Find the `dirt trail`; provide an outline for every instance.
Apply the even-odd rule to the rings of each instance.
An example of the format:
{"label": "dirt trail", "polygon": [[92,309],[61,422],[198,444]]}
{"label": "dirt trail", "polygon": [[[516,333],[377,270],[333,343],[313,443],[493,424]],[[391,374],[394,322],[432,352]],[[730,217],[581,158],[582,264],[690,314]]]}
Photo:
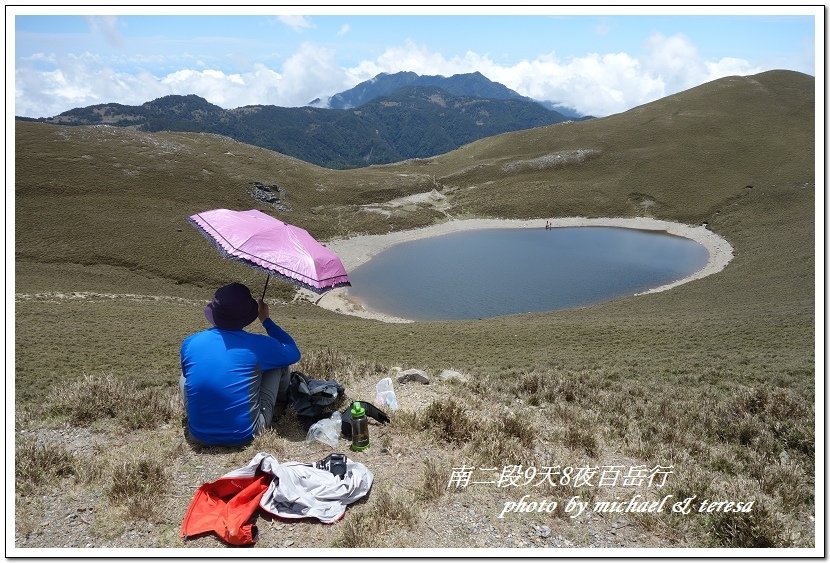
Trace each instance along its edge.
{"label": "dirt trail", "polygon": [[126,293],[122,294],[91,292],[87,291],[59,292],[53,292],[21,293],[15,293],[15,302],[25,302],[29,301],[46,302],[79,301],[96,301],[119,300],[127,300],[137,302],[159,303],[160,302],[172,302],[181,304],[192,305],[203,304],[203,302],[179,297],[158,295],[146,295]]}

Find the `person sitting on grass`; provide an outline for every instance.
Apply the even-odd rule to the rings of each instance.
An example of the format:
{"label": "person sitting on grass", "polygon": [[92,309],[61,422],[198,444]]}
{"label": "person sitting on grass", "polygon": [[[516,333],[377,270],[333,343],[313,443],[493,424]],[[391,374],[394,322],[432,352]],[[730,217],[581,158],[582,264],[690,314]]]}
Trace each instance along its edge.
{"label": "person sitting on grass", "polygon": [[[204,314],[213,327],[185,338],[180,348],[181,368],[180,387],[186,411],[188,436],[193,440],[204,445],[236,446],[245,445],[274,422],[275,410],[284,408],[288,400],[288,388],[290,381],[289,366],[299,361],[301,354],[293,338],[269,318],[269,307],[263,300],[255,301],[248,287],[240,283],[233,283],[216,290],[212,301],[205,307]],[[258,318],[269,336],[242,330]]]}

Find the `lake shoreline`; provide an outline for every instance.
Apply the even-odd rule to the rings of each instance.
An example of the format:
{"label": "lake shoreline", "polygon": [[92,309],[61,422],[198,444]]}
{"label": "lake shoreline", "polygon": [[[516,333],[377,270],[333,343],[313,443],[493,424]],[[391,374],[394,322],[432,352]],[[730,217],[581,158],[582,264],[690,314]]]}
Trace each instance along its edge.
{"label": "lake shoreline", "polygon": [[[635,294],[642,295],[664,291],[721,271],[733,258],[733,247],[723,238],[707,229],[705,225],[690,225],[645,217],[629,218],[593,218],[571,217],[567,218],[513,219],[461,219],[444,222],[417,229],[374,235],[362,235],[346,239],[335,239],[325,244],[341,258],[347,272],[363,264],[382,251],[400,243],[469,230],[499,228],[544,228],[549,223],[553,228],[568,227],[614,227],[661,232],[693,240],[705,247],[709,255],[706,265],[694,273],[679,280]],[[363,304],[348,294],[348,288],[337,288],[318,296],[306,292],[303,297],[322,307],[340,313],[386,322],[401,323],[414,321],[366,309]]]}

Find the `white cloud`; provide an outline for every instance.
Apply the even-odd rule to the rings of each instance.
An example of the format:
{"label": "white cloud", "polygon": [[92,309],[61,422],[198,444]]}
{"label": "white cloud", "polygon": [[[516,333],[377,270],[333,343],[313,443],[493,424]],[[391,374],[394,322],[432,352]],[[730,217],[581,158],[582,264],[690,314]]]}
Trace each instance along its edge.
{"label": "white cloud", "polygon": [[169,94],[196,94],[226,109],[261,104],[289,107],[305,105],[316,98],[324,99],[384,72],[412,71],[422,75],[450,75],[479,71],[490,79],[531,98],[556,102],[587,114],[602,116],[617,113],[722,76],[761,72],[743,59],[726,58],[706,62],[686,37],[655,35],[648,39],[646,54],[641,60],[627,53],[593,53],[563,61],[552,52],[509,65],[499,64],[488,57],[471,51],[451,58],[412,42],[389,48],[374,59],[346,68],[337,64],[335,51],[305,42],[276,69],[261,63],[245,64],[245,72],[226,72],[196,61],[159,77],[145,71],[133,73],[115,70],[113,65],[125,63],[123,55],[110,59],[86,53],[80,56],[58,57],[49,53],[40,53],[19,61],[15,74],[15,115],[36,117],[51,116],[75,107],[112,102],[135,105]]}
{"label": "white cloud", "polygon": [[170,93],[184,95],[194,93],[217,105],[224,106],[230,101],[241,98],[240,91],[246,87],[246,81],[240,74],[226,74],[222,71],[209,69],[199,71],[184,69],[169,74],[160,80],[160,84],[166,86]]}
{"label": "white cloud", "polygon": [[118,72],[103,64],[97,56],[86,53],[80,56],[60,57],[45,54],[36,58],[40,60],[55,60],[54,68],[42,71],[39,66],[19,65],[15,71],[15,115],[38,117],[52,116],[73,108],[109,102],[137,105],[168,93],[162,84],[147,73],[128,73]]}
{"label": "white cloud", "polygon": [[420,45],[408,42],[402,46],[390,47],[374,60],[365,61],[347,70],[353,85],[383,72],[413,71],[419,74],[448,75],[479,71],[487,77],[531,98],[556,102],[590,115],[603,116],[619,112],[730,74],[753,74],[761,71],[740,58],[708,62],[701,59],[696,48],[684,35],[667,37],[657,34],[648,39],[646,56],[640,60],[627,53],[590,54],[563,60],[550,53],[509,65],[498,64],[487,56],[472,52],[449,59]]}
{"label": "white cloud", "polygon": [[756,74],[764,69],[752,65],[744,59],[725,58],[715,61],[706,61],[700,57],[696,47],[682,33],[667,38],[659,33],[648,38],[645,64],[650,73],[658,77],[664,82],[667,94],[675,93],[726,76]]}
{"label": "white cloud", "polygon": [[707,62],[705,64],[707,71],[707,77],[705,81],[710,81],[727,76],[742,75],[750,75],[759,73],[766,70],[760,67],[753,66],[747,61],[743,59],[731,58],[723,58],[717,61]]}
{"label": "white cloud", "polygon": [[35,53],[28,57],[21,57],[21,60],[26,61],[40,61],[50,63],[56,63],[56,57],[54,54],[40,53]]}
{"label": "white cloud", "polygon": [[421,74],[438,74],[446,76],[479,71],[491,80],[501,83],[523,95],[536,99],[554,101],[576,109],[583,113],[600,116],[619,112],[666,95],[661,79],[649,74],[636,59],[624,53],[600,55],[592,54],[562,62],[553,54],[541,55],[532,60],[524,60],[512,65],[501,65],[486,56],[467,51],[463,56],[447,59],[440,53],[430,52],[426,47],[407,42],[404,46],[389,48],[374,61],[365,61],[348,71],[354,83],[366,80],[381,72],[391,73],[408,70]]}
{"label": "white cloud", "polygon": [[345,35],[350,32],[351,29],[349,24],[343,24],[337,33],[337,36],[341,36]]}
{"label": "white cloud", "polygon": [[[401,46],[387,48],[375,61],[363,61],[355,67],[348,70],[349,74],[361,81],[366,80],[382,72],[388,72],[411,71],[421,75],[443,75],[447,76],[461,72],[473,72],[469,70],[458,70],[473,68],[473,66],[489,60],[469,51],[461,58],[446,59],[441,53],[430,52],[426,46],[417,44],[411,41],[407,41]],[[486,75],[485,71],[480,71]]]}
{"label": "white cloud", "polygon": [[287,59],[283,66],[283,73],[284,79],[279,91],[280,99],[288,101],[291,106],[304,105],[318,97],[323,98],[353,86],[349,81],[347,73],[336,62],[336,53],[332,50],[316,46],[310,43],[303,43],[297,52]]}
{"label": "white cloud", "polygon": [[[117,72],[99,57],[88,53],[83,56],[56,58],[52,55],[42,54],[31,57],[32,64],[18,64],[15,74],[15,115],[34,117],[52,116],[76,107],[112,102],[135,105],[169,94],[195,94],[227,109],[250,105],[302,106],[317,98],[326,98],[332,94],[349,88],[354,85],[347,72],[336,64],[334,51],[304,42],[284,63],[280,72],[260,63],[253,64],[247,72],[229,73],[213,68],[182,68],[161,76],[155,76],[147,72],[137,73]],[[42,70],[43,61],[54,61],[53,68]]]}
{"label": "white cloud", "polygon": [[699,84],[704,81],[707,73],[705,66],[699,55],[695,46],[682,33],[667,38],[661,34],[654,34],[646,42],[647,55],[644,64],[653,73],[660,76],[665,83],[672,89],[683,89]]}
{"label": "white cloud", "polygon": [[310,20],[304,16],[290,15],[281,15],[277,17],[280,22],[297,32],[301,32],[306,29],[310,29],[314,27]]}
{"label": "white cloud", "polygon": [[560,103],[586,114],[600,116],[618,112],[660,97],[664,94],[662,82],[648,75],[637,60],[625,53],[593,54],[561,62],[553,55],[544,56],[509,67],[494,68],[491,73],[498,78],[493,78],[522,94],[538,100],[547,100]]}

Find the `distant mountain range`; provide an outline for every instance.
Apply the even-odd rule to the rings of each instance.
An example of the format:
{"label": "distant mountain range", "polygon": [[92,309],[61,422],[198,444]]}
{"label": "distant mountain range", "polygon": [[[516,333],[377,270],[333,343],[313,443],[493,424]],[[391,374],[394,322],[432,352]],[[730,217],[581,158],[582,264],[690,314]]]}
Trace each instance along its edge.
{"label": "distant mountain range", "polygon": [[452,95],[478,97],[499,100],[520,100],[538,103],[550,110],[555,111],[571,119],[584,119],[588,117],[574,110],[549,101],[540,101],[521,95],[501,84],[490,80],[479,72],[453,75],[449,77],[425,75],[419,75],[413,72],[399,72],[394,74],[382,73],[367,81],[361,83],[351,89],[334,95],[325,102],[319,98],[309,103],[310,106],[337,109],[347,109],[354,108],[381,97],[390,95],[401,88],[409,86],[426,86],[439,88]]}
{"label": "distant mountain range", "polygon": [[382,74],[347,91],[334,95],[329,101],[330,108],[312,107],[288,108],[270,105],[258,105],[226,110],[196,95],[170,95],[136,106],[109,103],[73,109],[53,117],[36,119],[17,118],[63,125],[106,125],[134,128],[148,132],[169,131],[205,132],[223,135],[239,141],[269,149],[328,168],[351,168],[433,156],[452,150],[475,140],[502,133],[552,124],[584,116],[568,116],[521,95],[476,73],[443,77],[402,73]]}
{"label": "distant mountain range", "polygon": [[422,76],[412,72],[400,72],[392,74],[382,73],[371,79],[361,83],[349,90],[336,94],[329,99],[328,107],[335,109],[348,109],[360,106],[377,98],[390,95],[404,87],[433,87],[441,89],[452,95],[478,97],[499,100],[513,100],[536,101],[525,97],[499,83],[491,81],[478,72],[467,74],[460,74],[449,77],[439,76]]}

